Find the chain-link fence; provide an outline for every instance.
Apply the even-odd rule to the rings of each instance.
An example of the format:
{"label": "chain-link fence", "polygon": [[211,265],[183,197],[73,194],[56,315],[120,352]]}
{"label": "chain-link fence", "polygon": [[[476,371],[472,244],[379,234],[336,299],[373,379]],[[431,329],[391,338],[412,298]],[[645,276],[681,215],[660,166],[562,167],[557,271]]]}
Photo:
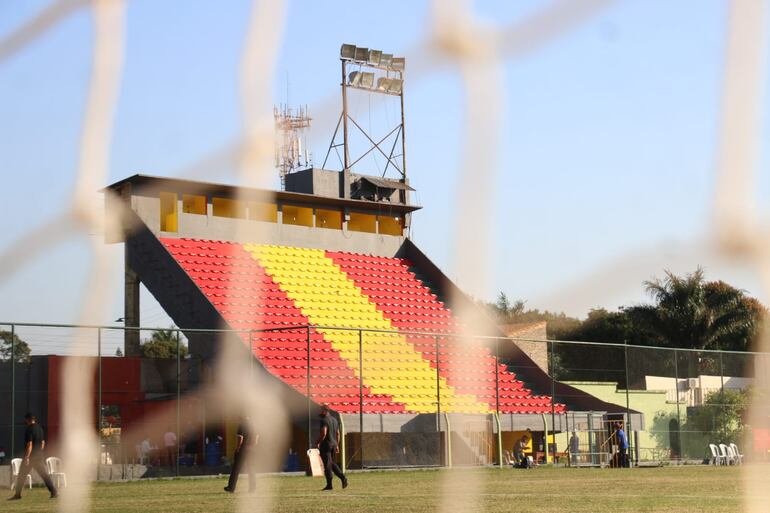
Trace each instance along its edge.
{"label": "chain-link fence", "polygon": [[[577,467],[639,466],[669,463],[740,463],[742,458],[766,461],[770,448],[767,425],[748,425],[745,417],[751,389],[764,386],[769,376],[755,372],[770,356],[764,353],[692,350],[606,344],[364,330],[305,326],[266,331],[230,331],[36,325],[19,323],[2,325],[5,357],[0,364],[2,424],[0,428],[0,445],[7,461],[22,453],[25,412],[34,413],[47,432],[49,455],[58,455],[62,413],[61,370],[67,358],[94,359],[94,396],[87,399],[94,407],[99,448],[92,472],[102,480],[181,475],[226,473],[231,463],[238,418],[214,388],[218,344],[233,344],[252,349],[243,353],[254,373],[264,373],[284,384],[286,408],[292,412],[284,467],[285,471],[305,471],[307,449],[315,446],[318,433],[318,406],[330,403],[344,431],[341,460],[347,468],[395,468],[476,465],[556,464]],[[90,340],[90,349],[74,355],[69,349],[73,337]],[[139,355],[124,355],[124,341],[138,337],[141,342]],[[410,362],[400,345],[406,341],[419,360]],[[324,346],[326,334],[344,342],[332,348]],[[456,362],[460,353],[475,364],[459,366]]]}

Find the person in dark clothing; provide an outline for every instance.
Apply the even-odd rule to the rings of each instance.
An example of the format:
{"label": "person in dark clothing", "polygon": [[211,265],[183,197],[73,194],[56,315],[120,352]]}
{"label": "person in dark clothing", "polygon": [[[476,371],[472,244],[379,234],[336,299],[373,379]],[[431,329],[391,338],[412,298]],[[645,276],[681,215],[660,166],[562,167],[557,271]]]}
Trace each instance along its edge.
{"label": "person in dark clothing", "polygon": [[15,485],[15,494],[8,500],[16,500],[21,499],[21,494],[26,476],[30,472],[32,468],[38,473],[44,482],[50,493],[50,498],[55,498],[59,495],[49,475],[46,467],[44,455],[45,443],[45,438],[43,430],[36,422],[36,417],[30,413],[25,414],[25,422],[27,426],[25,430],[25,450],[23,459]]}
{"label": "person in dark clothing", "polygon": [[229,493],[234,493],[241,470],[245,467],[249,481],[249,492],[254,492],[256,489],[256,482],[253,459],[259,436],[251,432],[251,427],[249,423],[249,417],[246,417],[239,423],[236,440],[236,446],[232,468],[228,483],[224,490]]}
{"label": "person in dark clothing", "polygon": [[618,459],[618,467],[623,468],[628,468],[629,466],[628,454],[629,444],[628,438],[623,428],[622,422],[616,422],[616,435],[618,443],[619,450]]}
{"label": "person in dark clothing", "polygon": [[317,441],[317,446],[320,452],[321,459],[324,465],[324,472],[326,480],[326,487],[322,490],[333,490],[333,474],[340,478],[344,490],[348,485],[348,480],[334,460],[335,454],[339,453],[340,430],[338,421],[330,414],[328,405],[324,404],[321,409],[320,416],[321,417],[319,437]]}

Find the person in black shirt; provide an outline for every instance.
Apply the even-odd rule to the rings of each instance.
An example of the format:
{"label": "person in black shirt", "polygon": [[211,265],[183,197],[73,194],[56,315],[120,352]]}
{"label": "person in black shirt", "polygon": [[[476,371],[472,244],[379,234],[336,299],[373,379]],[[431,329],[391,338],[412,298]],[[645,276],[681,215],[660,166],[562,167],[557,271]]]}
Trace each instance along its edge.
{"label": "person in black shirt", "polygon": [[232,468],[228,483],[224,490],[229,493],[234,494],[241,469],[245,466],[249,480],[249,492],[254,492],[256,488],[256,481],[253,462],[254,452],[259,436],[251,433],[251,428],[249,424],[249,417],[246,417],[239,423],[236,440],[236,446]]}
{"label": "person in black shirt", "polygon": [[28,412],[25,416],[25,422],[27,426],[25,430],[25,448],[24,457],[21,465],[19,471],[15,485],[15,494],[8,500],[17,500],[21,498],[21,494],[26,476],[34,468],[44,482],[50,493],[50,498],[56,498],[58,493],[48,473],[44,458],[45,440],[43,429],[37,424],[35,416]]}
{"label": "person in black shirt", "polygon": [[322,461],[324,465],[324,472],[327,484],[323,490],[332,490],[333,474],[341,479],[343,489],[348,487],[348,480],[334,460],[334,455],[339,453],[340,430],[338,420],[330,415],[328,405],[324,404],[321,409],[320,433],[317,443]]}

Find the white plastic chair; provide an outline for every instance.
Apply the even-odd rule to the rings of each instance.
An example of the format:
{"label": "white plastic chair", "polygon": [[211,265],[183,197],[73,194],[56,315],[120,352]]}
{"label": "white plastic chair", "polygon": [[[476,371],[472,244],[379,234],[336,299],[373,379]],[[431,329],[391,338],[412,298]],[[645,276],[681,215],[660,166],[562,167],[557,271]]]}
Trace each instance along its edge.
{"label": "white plastic chair", "polygon": [[58,488],[62,485],[59,483],[63,482],[65,488],[67,485],[66,473],[62,472],[62,467],[61,460],[57,457],[48,457],[45,461],[49,475],[55,480],[56,487]]}
{"label": "white plastic chair", "polygon": [[[11,460],[12,475],[11,488],[13,491],[15,488],[17,477],[19,474],[23,459],[19,458],[15,458]],[[32,487],[32,478],[31,474],[27,474],[26,478],[28,485],[31,490]]]}
{"label": "white plastic chair", "polygon": [[724,444],[722,443],[718,445],[720,451],[720,455],[723,459],[725,465],[735,464],[734,459],[734,458],[730,456],[728,449],[728,447]]}
{"label": "white plastic chair", "polygon": [[709,447],[712,457],[712,463],[715,465],[720,465],[724,464],[724,462],[723,458],[719,455],[719,450],[715,444],[711,443],[710,442]]}
{"label": "white plastic chair", "polygon": [[136,457],[140,465],[144,465],[146,456],[145,455],[140,444],[136,445],[135,444]]}
{"label": "white plastic chair", "polygon": [[737,445],[735,443],[731,443],[729,446],[732,450],[734,454],[735,460],[739,465],[742,464],[743,455],[740,452]]}

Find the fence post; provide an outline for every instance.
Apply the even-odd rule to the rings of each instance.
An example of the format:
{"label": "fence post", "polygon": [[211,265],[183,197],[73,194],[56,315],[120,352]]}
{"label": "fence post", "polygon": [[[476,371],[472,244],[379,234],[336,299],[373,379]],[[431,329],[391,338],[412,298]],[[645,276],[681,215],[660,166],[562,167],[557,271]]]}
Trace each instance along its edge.
{"label": "fence post", "polygon": [[[555,457],[557,450],[555,434],[555,403],[556,399],[555,386],[555,375],[556,371],[554,359],[555,345],[553,341],[551,341],[551,356],[550,358],[551,374],[551,430],[553,434],[554,445],[552,453]],[[545,442],[545,463],[549,463],[549,453],[551,453],[548,443],[548,436],[546,431]]]}
{"label": "fence post", "polygon": [[502,447],[502,439],[501,424],[499,416],[500,415],[499,390],[499,339],[495,338],[495,401],[496,399],[495,417],[497,425],[498,435],[497,439],[498,445],[498,455],[499,467],[503,468]]}
{"label": "fence post", "polygon": [[496,408],[496,412],[499,416],[500,411],[499,404],[499,350],[499,339],[495,338],[495,392]]}
{"label": "fence post", "polygon": [[307,409],[307,427],[308,449],[312,449],[312,436],[311,413],[311,338],[310,327],[309,324],[306,328],[307,363],[306,382],[306,395],[307,399],[306,403]]}
{"label": "fence post", "polygon": [[10,436],[11,442],[10,452],[11,460],[15,455],[15,380],[15,362],[16,358],[15,353],[16,346],[15,341],[15,325],[11,324],[11,329],[11,399],[10,404],[11,410],[10,414],[11,432]]}
{"label": "fence post", "polygon": [[631,458],[635,451],[631,451],[631,443],[630,445],[631,438],[632,424],[630,414],[629,380],[628,361],[628,348],[627,341],[624,341],[624,362],[625,384],[626,413],[626,435],[629,442],[629,446],[627,458]]}
{"label": "fence post", "polygon": [[452,469],[452,455],[451,432],[451,425],[449,417],[447,413],[444,414],[447,430],[447,466]]}
{"label": "fence post", "polygon": [[677,415],[677,438],[678,452],[677,456],[681,461],[683,452],[682,448],[681,437],[681,415],[680,411],[679,388],[678,359],[678,353],[676,349],[674,349],[674,360],[675,382],[675,395]]}
{"label": "fence post", "polygon": [[97,473],[96,480],[99,481],[102,453],[101,447],[102,433],[102,405],[103,399],[102,392],[103,384],[102,379],[103,375],[102,360],[102,332],[101,328],[97,328],[98,369],[98,389],[97,393],[98,397],[97,414],[97,442],[98,446],[97,459]]}
{"label": "fence post", "polygon": [[340,423],[340,427],[341,441],[340,446],[341,458],[341,469],[344,475],[347,471],[346,458],[346,436],[347,432],[345,427],[344,420],[342,414],[339,415]]}
{"label": "fence post", "polygon": [[181,346],[179,328],[176,331],[176,395],[177,399],[176,404],[176,443],[175,466],[175,475],[179,477],[179,456],[180,434],[180,424],[181,390]]}
{"label": "fence post", "polygon": [[363,330],[359,330],[359,422],[360,450],[359,452],[361,460],[361,469],[364,469],[364,438],[363,415]]}
{"label": "fence post", "polygon": [[564,416],[565,420],[565,424],[567,436],[567,449],[568,455],[567,462],[567,466],[570,467],[572,466],[572,462],[573,456],[572,452],[571,433],[574,429],[574,417],[573,422],[572,430],[570,429],[570,425],[569,414],[565,410]]}
{"label": "fence post", "polygon": [[440,362],[439,343],[439,339],[438,335],[434,335],[436,356],[436,387],[437,409],[436,419],[437,431],[440,431],[441,400],[440,391]]}
{"label": "fence post", "polygon": [[441,460],[441,419],[440,417],[441,413],[440,390],[440,373],[439,339],[438,335],[434,335],[436,359],[436,406],[437,404],[436,413],[436,427],[438,448],[439,464]]}
{"label": "fence post", "polygon": [[721,412],[722,424],[723,433],[726,433],[725,405],[724,396],[724,377],[723,358],[723,354],[720,350],[719,355],[719,360],[720,382],[720,408]]}

